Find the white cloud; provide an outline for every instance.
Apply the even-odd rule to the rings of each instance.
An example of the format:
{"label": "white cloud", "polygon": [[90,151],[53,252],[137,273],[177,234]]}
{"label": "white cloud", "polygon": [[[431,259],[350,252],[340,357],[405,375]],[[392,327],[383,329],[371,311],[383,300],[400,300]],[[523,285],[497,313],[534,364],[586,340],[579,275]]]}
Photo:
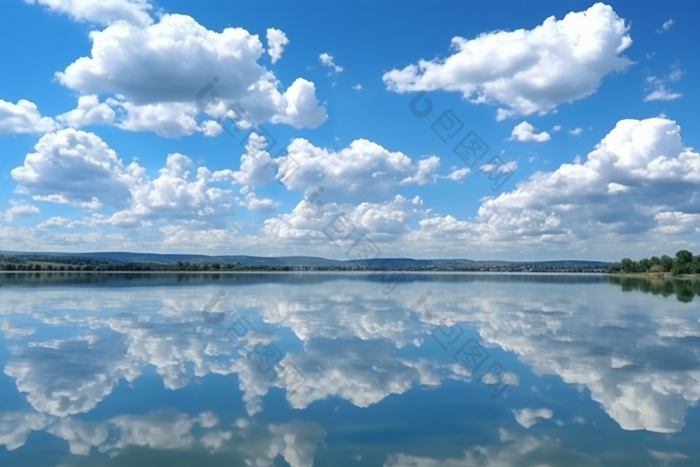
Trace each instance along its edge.
{"label": "white cloud", "polygon": [[656,89],[645,96],[644,99],[645,102],[654,101],[668,101],[675,100],[683,96],[682,94],[673,92],[662,86],[661,86]]}
{"label": "white cloud", "polygon": [[305,139],[295,139],[288,145],[287,152],[298,166],[280,172],[281,180],[289,189],[312,192],[320,186],[325,187],[324,198],[329,201],[344,201],[359,200],[370,201],[385,197],[390,190],[396,187],[410,184],[423,185],[436,182],[437,177],[435,173],[440,161],[435,155],[414,162],[406,155],[400,152],[392,152],[377,144],[364,139],[355,140],[347,147],[338,151],[317,147]]}
{"label": "white cloud", "polygon": [[35,146],[35,152],[26,155],[23,165],[12,170],[11,175],[18,183],[20,190],[33,195],[58,197],[69,202],[91,202],[94,196],[99,196],[99,200],[113,206],[122,206],[129,200],[128,179],[132,176],[129,172],[133,167],[125,167],[114,151],[96,135],[73,129],[65,129],[44,135]]}
{"label": "white cloud", "polygon": [[157,178],[151,179],[144,168],[134,161],[126,166],[113,150],[95,134],[73,129],[67,129],[44,135],[35,146],[35,152],[27,155],[23,165],[12,170],[11,175],[18,183],[18,191],[32,195],[37,200],[66,204],[71,204],[90,209],[98,209],[103,203],[116,209],[109,217],[97,214],[84,223],[95,225],[103,223],[127,226],[162,218],[179,219],[184,221],[213,220],[223,212],[228,212],[231,207],[229,199],[230,191],[211,186],[213,180],[209,171],[203,167],[197,168],[195,180],[189,181],[190,168],[193,162],[188,157],[177,153],[169,154]]}
{"label": "white cloud", "polygon": [[452,38],[452,46],[457,52],[443,60],[420,61],[401,70],[396,69],[384,74],[383,79],[389,90],[402,93],[429,90],[442,90],[458,92],[475,104],[493,103],[505,106],[498,111],[498,120],[514,115],[542,114],[554,110],[558,105],[586,97],[594,93],[604,77],[609,73],[625,69],[631,62],[620,54],[632,44],[626,23],[608,6],[598,2],[585,11],[568,13],[561,21],[552,16],[532,30],[500,31],[482,34],[471,40],[460,37]]}
{"label": "white cloud", "polygon": [[254,192],[249,192],[242,201],[240,201],[239,205],[245,207],[249,210],[254,211],[262,211],[275,209],[279,206],[279,202],[274,201],[273,199],[267,198],[259,198]]}
{"label": "white cloud", "polygon": [[584,130],[581,128],[579,127],[577,127],[569,131],[570,134],[574,136],[578,136],[582,134]]}
{"label": "white cloud", "polygon": [[266,32],[266,36],[268,44],[268,49],[267,51],[273,64],[277,62],[281,57],[285,47],[289,42],[289,40],[283,31],[273,28],[268,28]]}
{"label": "white cloud", "polygon": [[327,119],[327,114],[325,108],[319,105],[315,93],[315,84],[302,78],[298,78],[292,84],[279,98],[279,106],[278,113],[271,118],[272,123],[282,123],[287,124],[296,128],[316,128]]}
{"label": "white cloud", "polygon": [[222,125],[217,122],[212,120],[204,121],[200,126],[200,130],[205,136],[212,137],[218,136],[223,130]]}
{"label": "white cloud", "polygon": [[199,111],[194,104],[182,103],[165,103],[136,105],[132,103],[111,99],[110,102],[125,112],[124,118],[115,125],[124,130],[137,132],[146,131],[152,131],[163,137],[178,137],[191,134],[200,130],[195,118]]}
{"label": "white cloud", "polygon": [[[221,114],[225,104],[238,103],[255,122],[274,121],[299,127],[320,125],[326,118],[326,110],[317,104],[314,84],[299,78],[286,90],[279,91],[280,83],[273,73],[257,63],[263,52],[263,46],[258,37],[241,28],[227,28],[220,32],[208,30],[189,16],[176,14],[164,14],[157,23],[145,26],[119,22],[110,25],[103,30],[90,32],[92,47],[90,56],[81,57],[55,75],[62,84],[83,94],[109,93],[120,96],[121,104],[134,116],[121,125],[128,129],[162,128],[166,120],[174,119],[172,127],[161,130],[163,134],[184,134],[195,131],[197,126],[193,119],[199,110]],[[175,110],[187,114],[178,117]],[[154,124],[147,123],[150,118],[157,120]],[[218,100],[211,104],[215,94]]]}
{"label": "white cloud", "polygon": [[518,409],[513,411],[517,422],[522,426],[526,428],[530,428],[532,426],[537,423],[538,419],[551,419],[553,415],[553,411],[551,409],[541,408],[536,409],[532,408],[524,408],[522,409]]}
{"label": "white cloud", "polygon": [[74,128],[79,128],[90,125],[99,124],[111,124],[115,116],[114,110],[106,103],[100,103],[96,95],[87,95],[79,97],[77,108],[60,115],[55,119],[66,126]]}
{"label": "white cloud", "polygon": [[535,127],[526,121],[524,121],[513,128],[510,139],[522,142],[537,142],[542,143],[550,140],[551,136],[547,132],[543,131],[539,133],[536,133]]}
{"label": "white cloud", "polygon": [[557,132],[561,130],[562,128],[562,126],[560,125],[556,125],[550,130],[553,132]]}
{"label": "white cloud", "polygon": [[515,190],[485,200],[477,212],[482,223],[473,226],[485,236],[523,242],[566,242],[609,234],[627,234],[648,232],[658,226],[657,216],[661,213],[676,212],[697,213],[697,204],[688,203],[700,180],[700,154],[684,148],[680,136],[680,127],[674,122],[660,117],[643,120],[622,120],[589,154],[583,164],[563,164],[554,172],[534,174],[518,184]]}
{"label": "white cloud", "polygon": [[667,84],[670,82],[676,82],[681,79],[683,72],[677,64],[671,66],[671,70],[667,76],[661,77],[652,75],[647,77],[647,84],[651,87],[652,91],[647,94],[644,98],[644,102],[655,101],[668,101],[675,100],[683,96],[681,93],[674,92],[667,88]]}
{"label": "white cloud", "polygon": [[4,218],[7,222],[12,222],[15,218],[20,217],[29,217],[35,215],[40,214],[40,209],[33,205],[23,201],[18,202],[14,200],[10,200],[11,207],[4,211],[2,214]]}
{"label": "white cloud", "polygon": [[44,133],[52,131],[58,128],[58,124],[50,117],[42,117],[35,104],[25,99],[21,99],[15,104],[0,99],[0,134],[33,133]]}
{"label": "white cloud", "polygon": [[517,161],[509,161],[502,164],[493,163],[493,164],[488,163],[484,164],[480,167],[479,171],[485,173],[491,173],[495,172],[500,173],[509,173],[514,172],[517,168]]}
{"label": "white cloud", "polygon": [[31,4],[37,3],[46,7],[51,11],[68,15],[72,19],[76,21],[87,21],[102,24],[111,24],[117,21],[124,21],[143,26],[150,24],[152,20],[147,12],[152,8],[147,0],[102,0],[98,1],[86,0],[24,0]]}
{"label": "white cloud", "polygon": [[453,167],[451,173],[446,176],[440,177],[454,181],[461,181],[465,177],[471,172],[470,168],[459,168]]}
{"label": "white cloud", "polygon": [[332,73],[338,73],[343,72],[344,68],[335,64],[333,56],[327,53],[323,53],[319,55],[319,60],[323,65],[332,69]]}
{"label": "white cloud", "polygon": [[670,18],[663,23],[660,29],[657,29],[657,33],[661,34],[669,29],[673,26],[674,22],[673,18]]}
{"label": "white cloud", "polygon": [[352,86],[351,88],[357,91],[359,91],[363,89],[362,85],[359,83],[357,84]]}

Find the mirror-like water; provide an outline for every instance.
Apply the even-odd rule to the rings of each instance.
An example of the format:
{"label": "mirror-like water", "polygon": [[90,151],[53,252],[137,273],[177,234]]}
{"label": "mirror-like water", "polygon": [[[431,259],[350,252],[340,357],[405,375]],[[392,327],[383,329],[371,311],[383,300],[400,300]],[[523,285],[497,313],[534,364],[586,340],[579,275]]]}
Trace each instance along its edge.
{"label": "mirror-like water", "polygon": [[59,466],[167,465],[172,466],[413,466],[697,466],[700,462],[700,410],[700,312],[697,283],[583,275],[409,274],[391,293],[378,278],[359,274],[268,274],[192,275],[60,274],[0,274],[0,465]]}

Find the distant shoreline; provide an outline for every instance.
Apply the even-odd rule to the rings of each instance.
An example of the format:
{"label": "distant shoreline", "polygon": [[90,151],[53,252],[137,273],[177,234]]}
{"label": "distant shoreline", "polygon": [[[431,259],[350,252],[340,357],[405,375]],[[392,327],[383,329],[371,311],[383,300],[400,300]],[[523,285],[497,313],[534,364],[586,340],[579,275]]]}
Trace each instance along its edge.
{"label": "distant shoreline", "polygon": [[243,270],[229,271],[225,270],[219,271],[109,271],[88,271],[48,270],[34,271],[18,270],[12,271],[0,270],[0,274],[126,274],[149,274],[153,275],[182,274],[192,275],[213,274],[285,274],[308,273],[339,274],[365,274],[388,273],[427,274],[433,274],[437,273],[446,274],[480,274],[503,275],[612,275],[605,272],[596,272],[588,271],[582,272],[560,271],[467,271],[433,270],[420,271],[414,270],[321,270],[308,269],[310,270]]}

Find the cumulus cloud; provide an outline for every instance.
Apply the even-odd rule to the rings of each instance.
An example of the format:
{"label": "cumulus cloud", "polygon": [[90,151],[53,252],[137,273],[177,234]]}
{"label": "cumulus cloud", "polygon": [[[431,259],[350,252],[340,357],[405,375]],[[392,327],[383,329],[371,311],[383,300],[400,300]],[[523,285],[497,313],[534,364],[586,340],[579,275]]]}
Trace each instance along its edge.
{"label": "cumulus cloud", "polygon": [[400,152],[393,152],[373,142],[363,139],[355,140],[347,147],[338,151],[315,146],[307,140],[299,138],[292,141],[287,148],[288,155],[282,158],[291,157],[297,165],[286,164],[279,174],[281,180],[289,189],[303,191],[315,191],[320,185],[325,188],[324,197],[330,201],[357,199],[370,201],[383,198],[393,188],[404,185],[423,185],[434,183],[438,177],[435,172],[441,162],[437,156],[431,156],[414,162],[406,155]]}
{"label": "cumulus cloud", "polygon": [[408,233],[409,244],[424,244],[428,239],[459,242],[470,241],[495,247],[509,241],[528,246],[565,247],[570,251],[575,245],[584,246],[595,240],[596,247],[601,247],[603,238],[609,247],[622,240],[629,245],[631,235],[659,235],[669,226],[675,226],[679,234],[693,232],[700,227],[697,215],[700,211],[700,200],[693,196],[700,181],[700,154],[682,144],[679,127],[674,121],[663,118],[652,118],[644,120],[622,120],[596,146],[582,163],[563,164],[553,172],[537,172],[519,183],[514,190],[483,199],[476,222],[461,221],[451,216],[434,216],[420,221],[421,230]]}
{"label": "cumulus cloud", "polygon": [[510,139],[522,142],[537,142],[542,143],[550,140],[551,136],[547,132],[543,131],[539,133],[536,132],[535,127],[526,121],[524,121],[513,128]]}
{"label": "cumulus cloud", "polygon": [[632,44],[625,21],[616,14],[610,6],[599,3],[582,12],[570,12],[561,21],[552,16],[532,30],[500,31],[482,34],[474,39],[452,38],[452,47],[457,51],[446,59],[420,60],[418,64],[390,71],[382,77],[389,90],[401,93],[431,90],[457,91],[474,104],[494,103],[505,107],[498,108],[497,118],[501,120],[514,115],[544,114],[553,110],[562,103],[581,99],[594,93],[605,76],[612,72],[625,69],[631,62],[621,54]]}
{"label": "cumulus cloud", "polygon": [[65,125],[77,129],[85,126],[97,124],[111,124],[115,116],[114,110],[106,103],[100,103],[97,95],[88,95],[79,97],[77,108],[60,115],[55,119]]}
{"label": "cumulus cloud", "polygon": [[343,72],[344,68],[335,64],[333,56],[327,53],[323,53],[319,55],[319,61],[325,66],[331,68],[331,73],[338,73]]}
{"label": "cumulus cloud", "polygon": [[272,210],[278,207],[280,203],[268,198],[259,198],[254,192],[250,192],[246,194],[244,199],[240,201],[239,205],[245,207],[249,210],[254,211],[263,211]]}
{"label": "cumulus cloud", "polygon": [[195,105],[186,103],[163,103],[138,105],[128,102],[111,99],[110,102],[116,107],[121,109],[125,115],[116,125],[123,130],[139,132],[144,131],[151,131],[161,136],[168,137],[177,137],[185,135],[190,135],[199,130],[203,131],[207,128],[213,128],[205,126],[201,130],[195,119],[199,111]]}
{"label": "cumulus cloud", "polygon": [[268,44],[268,49],[267,51],[273,64],[277,62],[281,57],[285,47],[289,44],[289,40],[283,31],[273,28],[268,28],[266,32],[266,36]]}
{"label": "cumulus cloud", "polygon": [[50,117],[42,117],[35,104],[25,99],[21,99],[15,104],[0,99],[0,134],[35,133],[46,133],[56,129],[60,126]]}
{"label": "cumulus cloud", "polygon": [[[554,172],[535,174],[519,184],[515,190],[485,201],[478,211],[480,218],[504,236],[529,236],[535,234],[555,238],[585,237],[604,232],[629,233],[646,231],[654,227],[654,216],[660,212],[679,211],[694,213],[697,208],[687,203],[700,180],[700,154],[683,147],[680,136],[680,127],[674,122],[660,117],[644,120],[623,120],[601,141],[582,164],[564,164]],[[675,189],[667,190],[672,184]]]}
{"label": "cumulus cloud", "polygon": [[98,193],[100,200],[114,206],[122,206],[130,197],[128,181],[135,166],[125,167],[114,151],[96,135],[73,129],[66,129],[44,135],[35,146],[35,152],[26,155],[24,163],[11,171],[11,176],[18,182],[20,191],[39,196],[53,196],[71,202],[89,202]]}
{"label": "cumulus cloud", "polygon": [[[85,95],[108,93],[120,96],[121,104],[134,117],[123,124],[126,129],[148,128],[148,119],[155,119],[160,127],[165,119],[174,119],[175,130],[167,129],[163,133],[194,131],[197,124],[192,120],[199,110],[205,110],[211,114],[221,114],[225,104],[239,103],[255,122],[272,121],[300,127],[316,127],[326,120],[326,109],[317,103],[314,84],[299,78],[286,90],[279,90],[280,84],[274,74],[258,63],[263,51],[263,46],[258,37],[241,28],[227,28],[220,32],[208,30],[188,15],[166,14],[155,24],[141,25],[124,22],[112,23],[103,30],[90,32],[92,47],[90,56],[82,57],[55,75],[62,84]],[[186,112],[185,116],[178,118],[177,111]]]}
{"label": "cumulus cloud", "polygon": [[152,7],[147,0],[103,0],[96,2],[89,0],[24,0],[31,4],[37,3],[45,7],[50,11],[67,15],[75,21],[85,21],[103,24],[111,24],[118,21],[123,21],[142,26],[146,26],[152,22],[148,12]]}
{"label": "cumulus cloud", "polygon": [[182,219],[186,220],[214,218],[218,213],[228,211],[231,206],[227,201],[230,191],[212,186],[213,179],[209,170],[203,167],[197,168],[195,180],[189,179],[192,162],[188,157],[178,153],[169,154],[157,178],[152,179],[146,174],[146,170],[136,162],[126,165],[108,145],[95,134],[73,129],[65,129],[44,135],[35,146],[35,152],[26,155],[23,165],[11,170],[11,175],[18,183],[18,190],[42,201],[76,205],[94,210],[104,204],[117,210],[111,216],[95,215],[90,221],[94,223],[106,223],[126,226],[161,218]]}

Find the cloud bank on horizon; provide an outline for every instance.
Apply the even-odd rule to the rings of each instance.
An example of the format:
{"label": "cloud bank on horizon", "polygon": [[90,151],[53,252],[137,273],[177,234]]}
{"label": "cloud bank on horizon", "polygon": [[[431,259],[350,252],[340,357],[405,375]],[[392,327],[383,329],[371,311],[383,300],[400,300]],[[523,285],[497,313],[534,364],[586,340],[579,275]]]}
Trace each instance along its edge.
{"label": "cloud bank on horizon", "polygon": [[[98,3],[63,0],[27,0],[2,7],[17,17],[16,24],[0,33],[0,44],[27,39],[20,25],[39,20],[47,33],[70,35],[61,54],[51,54],[36,37],[25,45],[36,59],[29,63],[18,50],[4,55],[0,101],[3,185],[0,189],[0,233],[5,250],[120,250],[222,254],[297,254],[344,258],[343,251],[323,231],[340,213],[382,249],[384,256],[528,259],[566,258],[608,259],[612,257],[671,253],[682,248],[698,251],[700,224],[700,159],[695,135],[684,130],[698,124],[693,108],[693,53],[678,34],[696,34],[677,11],[631,11],[624,5],[597,3],[577,12],[553,2],[531,8],[526,16],[487,10],[483,22],[465,27],[445,11],[407,12],[407,23],[425,28],[427,33],[402,43],[368,33],[361,42],[343,2],[322,7],[339,13],[336,36],[309,26],[302,10],[283,5],[263,16],[259,6],[249,5],[237,14],[221,5],[213,18],[210,6],[193,3],[170,13],[167,1],[119,0]],[[455,143],[472,130],[489,152],[477,165],[468,163]],[[496,189],[488,181],[507,175]]]}

